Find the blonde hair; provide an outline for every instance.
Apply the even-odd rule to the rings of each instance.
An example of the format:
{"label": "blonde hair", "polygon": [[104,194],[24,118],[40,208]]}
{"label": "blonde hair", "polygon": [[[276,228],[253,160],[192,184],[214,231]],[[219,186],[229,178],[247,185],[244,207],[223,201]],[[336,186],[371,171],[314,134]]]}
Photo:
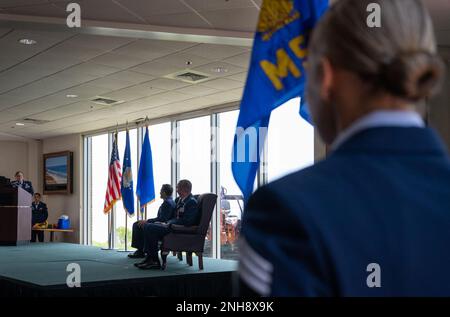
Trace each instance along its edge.
{"label": "blonde hair", "polygon": [[[356,73],[365,82],[370,83],[374,90],[387,92],[397,97],[412,101],[418,101],[430,96],[438,89],[442,80],[444,71],[444,64],[437,54],[437,50],[431,18],[420,0],[340,0],[333,4],[313,32],[309,48],[309,62],[312,72],[321,72],[320,63],[321,58],[327,57],[333,65]],[[367,6],[375,1],[381,8],[381,27],[370,28],[367,24]],[[321,75],[316,73],[311,76],[317,80]]]}

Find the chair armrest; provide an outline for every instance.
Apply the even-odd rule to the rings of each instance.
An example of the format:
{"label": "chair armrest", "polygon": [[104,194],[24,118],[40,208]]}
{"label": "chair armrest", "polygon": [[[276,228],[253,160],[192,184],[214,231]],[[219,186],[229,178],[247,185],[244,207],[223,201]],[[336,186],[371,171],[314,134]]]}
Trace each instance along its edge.
{"label": "chair armrest", "polygon": [[171,224],[172,232],[177,233],[181,233],[194,234],[198,233],[198,226],[194,226],[186,227],[187,226],[173,224],[172,226]]}

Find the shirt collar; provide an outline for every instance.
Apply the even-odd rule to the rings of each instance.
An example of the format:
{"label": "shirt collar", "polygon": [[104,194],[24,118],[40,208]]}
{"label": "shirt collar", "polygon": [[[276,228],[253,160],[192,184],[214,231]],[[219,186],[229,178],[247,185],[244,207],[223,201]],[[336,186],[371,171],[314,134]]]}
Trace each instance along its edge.
{"label": "shirt collar", "polygon": [[349,127],[338,135],[338,136],[331,146],[331,149],[334,151],[353,136],[363,130],[379,127],[425,127],[425,123],[421,117],[417,112],[410,110],[381,110],[379,111],[375,111],[357,120]]}

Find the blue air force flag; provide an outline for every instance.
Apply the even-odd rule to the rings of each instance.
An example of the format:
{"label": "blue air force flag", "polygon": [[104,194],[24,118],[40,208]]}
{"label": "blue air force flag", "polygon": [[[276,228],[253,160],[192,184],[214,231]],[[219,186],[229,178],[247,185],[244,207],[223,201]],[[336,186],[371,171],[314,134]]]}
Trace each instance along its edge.
{"label": "blue air force flag", "polygon": [[[271,111],[291,99],[299,96],[303,97],[306,80],[304,66],[307,54],[308,35],[328,6],[328,0],[264,0],[262,5],[255,35],[250,67],[241,104],[233,148],[232,169],[234,177],[243,194],[246,202],[252,192],[256,175],[260,162],[260,155],[265,139],[270,117]],[[308,117],[308,110],[302,107],[300,113],[304,117]]]}
{"label": "blue air force flag", "polygon": [[148,204],[154,201],[155,197],[154,181],[153,170],[152,157],[151,144],[150,146],[148,127],[146,127],[146,131],[142,146],[141,156],[139,166],[136,194],[139,200],[141,206],[141,210]]}
{"label": "blue air force flag", "polygon": [[126,134],[126,143],[123,161],[122,172],[121,187],[122,199],[123,205],[125,210],[130,216],[134,214],[135,211],[134,206],[134,199],[133,180],[130,149],[130,143],[129,132],[127,129]]}

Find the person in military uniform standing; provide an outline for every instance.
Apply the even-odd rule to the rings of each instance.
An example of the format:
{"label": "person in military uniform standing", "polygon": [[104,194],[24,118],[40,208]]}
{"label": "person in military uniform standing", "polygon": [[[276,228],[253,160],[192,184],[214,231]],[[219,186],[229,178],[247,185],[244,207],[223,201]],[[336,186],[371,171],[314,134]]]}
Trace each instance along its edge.
{"label": "person in military uniform standing", "polygon": [[24,180],[24,175],[22,171],[17,171],[15,174],[15,181],[13,181],[12,180],[11,185],[16,188],[20,187],[31,194],[32,195],[34,194],[34,190],[31,182],[29,181]]}
{"label": "person in military uniform standing", "polygon": [[[34,196],[34,200],[32,203],[32,224],[33,228],[36,224],[46,223],[48,216],[48,209],[46,204],[41,201],[41,194],[39,193],[35,193]],[[36,238],[37,236],[39,242],[44,242],[44,232],[42,231],[38,231],[32,230],[32,235],[31,242],[36,242]]]}

